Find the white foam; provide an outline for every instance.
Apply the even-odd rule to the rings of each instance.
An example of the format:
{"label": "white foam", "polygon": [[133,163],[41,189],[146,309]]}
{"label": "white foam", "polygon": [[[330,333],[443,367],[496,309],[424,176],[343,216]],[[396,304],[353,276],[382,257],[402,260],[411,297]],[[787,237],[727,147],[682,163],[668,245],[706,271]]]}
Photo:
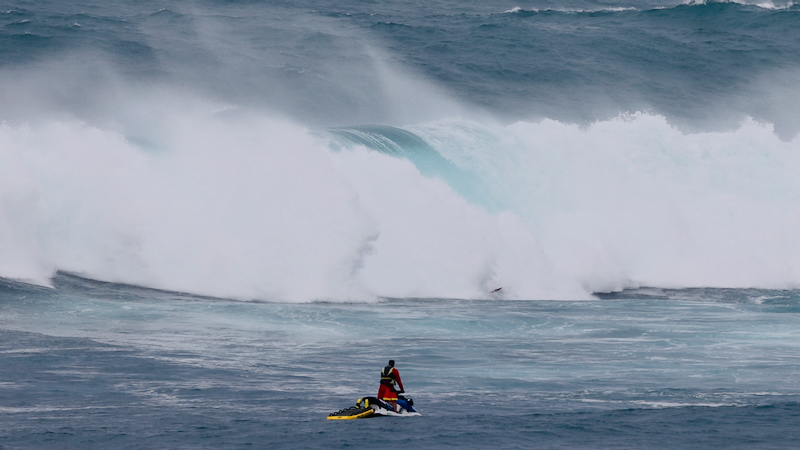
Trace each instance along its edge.
{"label": "white foam", "polygon": [[634,401],[632,403],[653,408],[659,408],[657,409],[668,408],[702,407],[707,407],[716,408],[721,407],[740,406],[733,403],[698,403],[676,402],[666,402],[662,401],[658,402],[652,401]]}
{"label": "white foam", "polygon": [[734,131],[683,135],[662,117],[639,113],[582,127],[549,120],[494,127],[467,122],[433,122],[410,128],[471,176],[481,180],[508,209],[493,214],[461,197],[441,179],[424,177],[410,161],[359,148],[333,153],[308,130],[286,121],[249,114],[220,117],[212,109],[178,113],[166,118],[150,141],[158,145],[142,148],[114,131],[73,121],[45,120],[26,126],[3,125],[0,129],[0,276],[45,282],[54,270],[66,270],[93,278],[224,297],[277,301],[366,300],[382,297],[435,297],[490,298],[489,291],[501,285],[506,299],[582,299],[594,292],[634,286],[688,287],[699,286],[785,288],[800,287],[800,208],[800,140],[782,142],[768,125],[747,121]]}
{"label": "white foam", "polygon": [[732,3],[744,5],[756,6],[763,9],[779,10],[790,9],[794,6],[794,2],[790,1],[783,4],[776,5],[773,1],[769,0],[762,2],[749,2],[745,0],[729,0],[725,1],[713,0],[689,0],[684,2],[685,5],[702,6],[711,3]]}
{"label": "white foam", "polygon": [[330,153],[313,142],[304,129],[283,123],[257,120],[246,125],[186,117],[173,123],[173,133],[163,140],[169,151],[155,153],[142,151],[119,135],[79,123],[53,122],[36,128],[2,128],[3,151],[15,157],[16,165],[6,168],[17,177],[3,177],[0,187],[4,193],[2,243],[14,252],[3,251],[0,262],[3,276],[42,279],[57,268],[101,279],[222,296],[275,299],[294,299],[365,296],[346,285],[365,249],[378,233],[366,215],[358,207],[356,194],[330,167]]}
{"label": "white foam", "polygon": [[522,12],[536,13],[541,12],[553,12],[576,13],[589,13],[612,12],[634,11],[638,9],[632,7],[614,7],[594,9],[572,9],[568,8],[564,9],[560,8],[554,8],[540,9],[536,8],[526,9],[517,6],[502,13],[507,14],[512,14]]}
{"label": "white foam", "polygon": [[756,3],[756,7],[757,6],[764,9],[779,9],[777,10],[786,9],[790,9],[794,6],[794,2],[787,2],[786,4],[782,5],[776,5],[771,1],[766,1],[768,2]]}

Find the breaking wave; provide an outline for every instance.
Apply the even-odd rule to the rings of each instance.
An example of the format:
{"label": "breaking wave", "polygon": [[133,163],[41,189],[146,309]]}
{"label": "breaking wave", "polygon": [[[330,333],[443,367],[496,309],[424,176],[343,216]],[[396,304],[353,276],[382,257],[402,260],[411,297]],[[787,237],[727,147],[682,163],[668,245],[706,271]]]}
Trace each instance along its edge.
{"label": "breaking wave", "polygon": [[800,209],[800,140],[780,141],[769,126],[749,120],[733,131],[683,134],[660,116],[638,113],[581,127],[550,120],[486,126],[467,121],[435,121],[408,127],[369,126],[312,130],[287,121],[253,114],[230,116],[211,111],[173,115],[156,145],[145,145],[118,132],[76,121],[49,120],[27,125],[2,124],[0,136],[0,276],[46,283],[57,269],[96,279],[223,297],[280,301],[363,300],[379,297],[438,297],[487,298],[499,286],[505,299],[582,299],[596,292],[640,286],[681,287],[703,286],[789,288],[800,286]]}

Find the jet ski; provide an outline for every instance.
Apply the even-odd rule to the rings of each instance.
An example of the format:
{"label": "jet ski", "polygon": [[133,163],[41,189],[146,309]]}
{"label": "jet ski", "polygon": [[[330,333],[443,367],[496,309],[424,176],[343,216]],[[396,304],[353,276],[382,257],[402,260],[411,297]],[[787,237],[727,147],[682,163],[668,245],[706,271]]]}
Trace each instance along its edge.
{"label": "jet ski", "polygon": [[375,397],[364,397],[357,400],[356,405],[330,414],[327,420],[345,420],[385,416],[417,416],[421,415],[413,408],[413,399],[406,397],[402,395],[398,395],[397,406],[397,412],[395,412],[390,404],[380,400]]}

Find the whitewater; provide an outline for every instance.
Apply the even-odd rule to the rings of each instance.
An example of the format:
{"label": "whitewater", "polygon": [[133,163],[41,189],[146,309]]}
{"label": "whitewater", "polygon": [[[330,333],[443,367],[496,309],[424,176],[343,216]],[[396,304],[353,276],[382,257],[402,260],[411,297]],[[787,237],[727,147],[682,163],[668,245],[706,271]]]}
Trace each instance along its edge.
{"label": "whitewater", "polygon": [[[575,0],[374,2],[165,0],[80,2],[14,0],[0,5],[0,416],[0,448],[239,448],[340,448],[379,438],[383,447],[558,448],[784,448],[794,446],[800,398],[797,328],[800,294],[800,6],[783,1]],[[325,416],[377,391],[377,373],[394,358],[421,417],[327,423]]]}
{"label": "whitewater", "polygon": [[550,120],[489,126],[463,121],[436,121],[406,127],[428,147],[397,155],[354,144],[333,151],[321,132],[265,117],[238,118],[234,121],[210,113],[177,115],[160,123],[165,130],[156,149],[143,148],[121,134],[83,123],[52,121],[34,125],[3,125],[0,136],[3,152],[2,275],[46,284],[56,269],[97,279],[228,298],[293,301],[409,297],[487,298],[490,291],[500,286],[508,299],[587,299],[591,294],[641,286],[794,288],[800,281],[800,242],[795,231],[800,225],[800,140],[781,141],[768,126],[748,120],[731,132],[681,133],[660,116],[641,113],[580,126]]}

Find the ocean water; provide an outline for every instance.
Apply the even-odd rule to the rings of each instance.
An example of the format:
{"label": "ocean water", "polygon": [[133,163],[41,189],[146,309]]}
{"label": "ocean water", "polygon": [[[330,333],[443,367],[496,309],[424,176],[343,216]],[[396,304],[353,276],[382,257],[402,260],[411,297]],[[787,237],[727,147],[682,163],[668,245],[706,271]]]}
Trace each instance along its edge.
{"label": "ocean water", "polygon": [[[357,445],[534,448],[788,448],[798,439],[797,325],[800,269],[800,5],[783,1],[448,1],[54,1],[3,1],[0,8],[0,389],[0,447],[106,448],[345,447]],[[376,391],[377,372],[393,357],[423,417],[328,423],[324,416]]]}
{"label": "ocean water", "polygon": [[[1,445],[5,448],[346,448],[374,441],[387,448],[423,447],[428,448],[789,448],[797,445],[800,404],[797,315],[800,308],[798,291],[734,290],[645,290],[607,295],[592,301],[529,301],[418,299],[392,299],[379,303],[256,303],[216,299],[98,282],[59,273],[54,279],[55,291],[2,280],[0,314],[2,321]],[[413,398],[422,417],[327,421],[325,416],[377,391],[378,373],[389,357],[395,358],[407,391]]]}

